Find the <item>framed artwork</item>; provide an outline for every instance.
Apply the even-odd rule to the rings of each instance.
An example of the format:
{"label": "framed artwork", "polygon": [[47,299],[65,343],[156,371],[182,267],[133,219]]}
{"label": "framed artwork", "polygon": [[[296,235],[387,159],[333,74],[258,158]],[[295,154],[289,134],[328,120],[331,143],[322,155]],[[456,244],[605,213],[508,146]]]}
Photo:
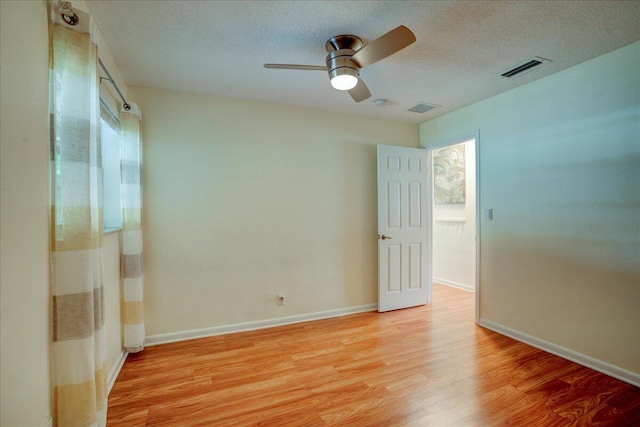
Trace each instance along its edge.
{"label": "framed artwork", "polygon": [[465,148],[464,144],[458,144],[433,151],[434,189],[434,198],[435,204],[461,204],[465,203]]}

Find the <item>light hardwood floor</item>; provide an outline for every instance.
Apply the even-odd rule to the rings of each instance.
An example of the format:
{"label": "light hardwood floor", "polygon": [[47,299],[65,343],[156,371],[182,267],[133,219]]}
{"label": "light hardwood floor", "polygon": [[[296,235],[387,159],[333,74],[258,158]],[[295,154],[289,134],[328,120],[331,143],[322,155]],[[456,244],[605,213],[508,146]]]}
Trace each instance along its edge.
{"label": "light hardwood floor", "polygon": [[471,293],[440,285],[434,285],[434,304],[381,314],[372,312],[257,331],[220,336],[152,347],[137,355],[130,355],[109,396],[108,426],[305,426],[526,426],[640,426],[640,389],[474,325],[474,297]]}

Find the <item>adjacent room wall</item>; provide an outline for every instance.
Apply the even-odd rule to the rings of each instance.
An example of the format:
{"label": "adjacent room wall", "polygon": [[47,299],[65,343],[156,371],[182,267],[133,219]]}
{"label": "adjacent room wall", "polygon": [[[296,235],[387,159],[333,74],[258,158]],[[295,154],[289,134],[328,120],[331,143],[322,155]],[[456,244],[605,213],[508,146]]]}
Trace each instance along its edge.
{"label": "adjacent room wall", "polygon": [[426,146],[480,129],[480,209],[494,208],[494,221],[481,221],[480,319],[552,343],[631,373],[640,374],[640,128],[640,41],[569,69],[427,122],[420,126],[421,145]]}
{"label": "adjacent room wall", "polygon": [[[3,427],[46,426],[50,416],[50,376],[49,359],[50,341],[49,234],[49,161],[48,72],[48,21],[46,1],[0,1],[0,79],[1,83],[0,130],[0,232],[1,236],[0,263],[0,366],[0,423]],[[105,237],[104,264],[108,363],[110,371],[119,363],[122,353],[119,310],[119,241],[117,233]],[[99,36],[99,54],[125,94],[127,89],[106,45]],[[84,1],[74,0],[72,5],[83,10],[88,10]]]}
{"label": "adjacent room wall", "polygon": [[471,291],[475,290],[476,272],[476,176],[475,139],[465,141],[459,140],[465,146],[465,202],[460,204],[439,204],[433,203],[433,249],[433,281]]}
{"label": "adjacent room wall", "polygon": [[[144,164],[144,238],[145,316],[147,336],[262,320],[377,303],[376,143],[418,147],[418,126],[283,105],[137,87],[130,87],[130,96],[143,110]],[[287,305],[276,306],[277,293],[286,294]]]}

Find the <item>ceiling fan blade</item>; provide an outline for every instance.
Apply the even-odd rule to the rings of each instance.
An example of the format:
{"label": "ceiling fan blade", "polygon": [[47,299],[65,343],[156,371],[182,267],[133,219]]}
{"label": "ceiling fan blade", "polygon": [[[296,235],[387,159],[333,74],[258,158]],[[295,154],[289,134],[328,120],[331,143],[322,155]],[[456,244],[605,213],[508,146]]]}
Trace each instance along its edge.
{"label": "ceiling fan blade", "polygon": [[352,89],[348,91],[351,96],[354,100],[354,101],[358,103],[363,101],[371,97],[371,94],[367,86],[362,79],[358,79],[357,85]]}
{"label": "ceiling fan blade", "polygon": [[377,38],[354,54],[351,60],[360,67],[364,67],[383,59],[401,50],[416,41],[416,38],[412,31],[402,25]]}
{"label": "ceiling fan blade", "polygon": [[327,67],[325,66],[306,65],[288,64],[264,64],[264,68],[273,69],[303,70],[327,71]]}

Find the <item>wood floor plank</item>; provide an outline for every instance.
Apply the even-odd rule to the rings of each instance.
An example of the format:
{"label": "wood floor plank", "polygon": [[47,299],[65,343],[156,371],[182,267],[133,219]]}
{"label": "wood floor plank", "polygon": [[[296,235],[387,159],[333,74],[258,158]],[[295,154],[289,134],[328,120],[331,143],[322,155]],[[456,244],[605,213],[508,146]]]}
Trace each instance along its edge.
{"label": "wood floor plank", "polygon": [[434,285],[434,302],[430,305],[380,314],[372,312],[286,326],[150,347],[140,354],[129,356],[109,396],[108,427],[285,426],[289,427],[366,426],[573,426],[640,426],[640,392],[638,388],[475,325],[474,294],[441,285]]}

